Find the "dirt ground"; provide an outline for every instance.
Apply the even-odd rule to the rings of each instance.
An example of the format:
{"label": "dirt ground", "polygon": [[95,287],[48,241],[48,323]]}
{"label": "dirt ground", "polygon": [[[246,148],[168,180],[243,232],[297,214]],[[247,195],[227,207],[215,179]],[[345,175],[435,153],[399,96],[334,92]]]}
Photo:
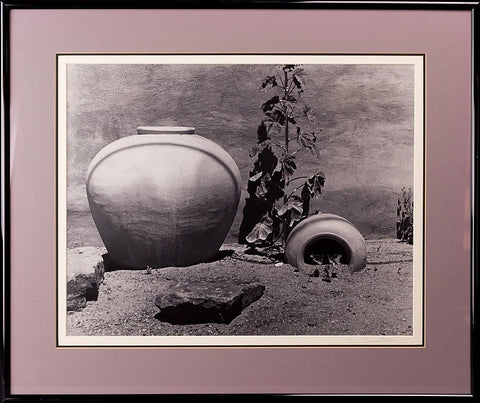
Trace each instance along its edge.
{"label": "dirt ground", "polygon": [[[173,267],[150,270],[129,270],[107,271],[96,301],[90,301],[82,311],[68,312],[67,317],[67,334],[107,336],[174,335],[412,335],[412,246],[393,239],[367,240],[368,265],[363,271],[352,274],[340,266],[337,276],[328,282],[322,277],[311,277],[286,264],[277,265],[258,256],[245,254],[243,246],[228,243],[222,247],[219,260],[182,268]],[[199,280],[234,280],[258,282],[265,286],[264,295],[254,302],[228,324],[209,323],[205,324],[174,325],[154,318],[159,311],[155,304],[158,285],[165,281],[194,281]],[[98,248],[100,256],[104,249]]]}

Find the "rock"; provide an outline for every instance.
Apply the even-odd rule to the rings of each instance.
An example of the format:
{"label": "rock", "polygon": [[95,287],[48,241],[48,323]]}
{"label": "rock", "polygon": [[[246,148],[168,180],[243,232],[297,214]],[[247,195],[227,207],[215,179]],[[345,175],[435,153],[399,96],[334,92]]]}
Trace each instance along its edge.
{"label": "rock", "polygon": [[71,311],[80,310],[86,306],[87,301],[96,300],[98,296],[98,289],[104,278],[104,265],[98,248],[94,247],[80,247],[67,250],[67,311]]}
{"label": "rock", "polygon": [[70,294],[68,295],[67,296],[67,311],[78,311],[82,309],[86,306],[86,298],[84,295],[78,294]]}
{"label": "rock", "polygon": [[246,283],[222,281],[216,281],[202,281],[174,283],[166,283],[161,286],[155,304],[161,310],[155,317],[161,321],[174,324],[229,323],[242,312],[244,308],[260,298],[266,287],[258,283]]}

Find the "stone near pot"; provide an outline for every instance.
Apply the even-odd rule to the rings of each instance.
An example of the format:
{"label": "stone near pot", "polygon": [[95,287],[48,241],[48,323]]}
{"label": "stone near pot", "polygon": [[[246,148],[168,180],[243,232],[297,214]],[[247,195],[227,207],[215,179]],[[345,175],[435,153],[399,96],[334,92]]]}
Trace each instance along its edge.
{"label": "stone near pot", "polygon": [[93,301],[97,300],[100,286],[104,279],[105,268],[101,256],[103,248],[90,247],[67,248],[67,311],[74,311],[83,309],[87,305],[87,301]]}
{"label": "stone near pot", "polygon": [[298,268],[299,271],[309,273],[311,266],[317,263],[311,260],[311,256],[321,259],[321,256],[330,255],[339,255],[343,257],[339,263],[347,264],[348,268],[351,273],[363,270],[366,266],[367,260],[367,256],[365,240],[359,231],[346,219],[340,216],[333,214],[321,213],[309,217],[301,222],[292,230],[287,239],[285,250],[285,258],[286,262]]}
{"label": "stone near pot", "polygon": [[248,306],[262,296],[266,286],[256,282],[244,283],[236,281],[216,280],[204,280],[199,281],[172,283],[174,282],[163,282],[159,288],[159,294],[154,302],[161,311],[156,315],[157,319],[174,324],[222,323],[228,324]]}
{"label": "stone near pot", "polygon": [[237,210],[241,191],[241,182],[239,169],[230,155],[215,142],[194,134],[194,128],[184,127],[138,127],[138,134],[122,138],[107,145],[94,157],[87,171],[86,187],[90,209],[97,228],[112,260],[118,267],[133,268],[176,266],[188,266],[213,257],[221,246],[231,226]]}

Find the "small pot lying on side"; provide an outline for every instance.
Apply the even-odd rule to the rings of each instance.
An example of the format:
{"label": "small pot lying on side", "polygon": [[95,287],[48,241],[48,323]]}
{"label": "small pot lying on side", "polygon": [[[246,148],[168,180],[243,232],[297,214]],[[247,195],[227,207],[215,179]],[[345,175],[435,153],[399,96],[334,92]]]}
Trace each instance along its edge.
{"label": "small pot lying on side", "polygon": [[341,263],[347,264],[351,273],[363,270],[366,267],[367,257],[365,240],[359,231],[346,219],[338,215],[325,213],[321,213],[307,218],[298,224],[290,233],[287,240],[285,250],[285,258],[286,262],[298,268],[299,272],[309,272],[309,256],[316,253],[319,255],[324,254],[337,253],[342,255],[342,259]]}

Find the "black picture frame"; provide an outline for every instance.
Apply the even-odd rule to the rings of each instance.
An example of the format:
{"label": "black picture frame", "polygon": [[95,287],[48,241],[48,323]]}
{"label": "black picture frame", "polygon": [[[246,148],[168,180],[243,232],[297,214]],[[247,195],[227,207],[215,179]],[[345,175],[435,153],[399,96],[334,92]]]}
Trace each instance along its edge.
{"label": "black picture frame", "polygon": [[[391,10],[442,10],[446,11],[469,10],[472,14],[472,36],[474,45],[472,49],[473,126],[473,181],[472,185],[473,199],[472,212],[478,212],[480,140],[479,123],[480,118],[479,95],[480,72],[479,68],[480,18],[479,1],[467,1],[461,2],[440,0],[430,1],[357,1],[353,0],[337,1],[259,0],[208,0],[204,1],[182,0],[155,1],[141,0],[72,0],[68,1],[48,0],[1,0],[2,22],[2,127],[3,147],[2,151],[3,163],[2,182],[3,202],[3,219],[2,238],[3,242],[2,315],[3,344],[1,354],[1,401],[63,401],[68,402],[79,401],[156,401],[161,398],[156,395],[17,395],[10,392],[10,368],[11,358],[9,329],[11,321],[10,310],[10,284],[11,280],[10,265],[10,230],[11,226],[10,217],[11,208],[10,199],[10,122],[8,113],[10,104],[10,11],[20,9],[147,9],[151,8],[206,9],[345,9],[357,10],[364,9]],[[480,319],[478,256],[479,217],[474,213],[471,222],[472,239],[471,296],[471,386],[472,394],[468,396],[436,395],[376,395],[367,397],[377,401],[404,401],[404,399],[419,399],[423,401],[451,400],[468,401],[480,401],[480,331],[478,323]],[[265,399],[263,395],[185,395],[182,397],[200,399],[217,399],[227,401],[246,398]],[[367,395],[338,395],[320,396],[325,400],[334,400],[343,399],[357,400]],[[162,395],[161,399],[179,399],[179,395]],[[271,395],[270,397],[287,397],[284,395]]]}

